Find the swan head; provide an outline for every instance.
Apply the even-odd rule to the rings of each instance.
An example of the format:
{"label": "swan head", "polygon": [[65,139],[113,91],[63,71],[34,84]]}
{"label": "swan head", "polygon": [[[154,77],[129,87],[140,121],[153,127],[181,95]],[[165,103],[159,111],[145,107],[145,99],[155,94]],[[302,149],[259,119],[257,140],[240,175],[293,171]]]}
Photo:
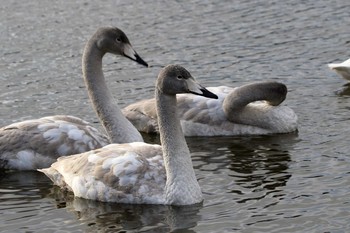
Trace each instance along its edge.
{"label": "swan head", "polygon": [[285,84],[278,82],[270,81],[267,81],[263,82],[257,83],[261,85],[260,89],[262,89],[262,92],[266,92],[265,100],[271,105],[273,106],[277,106],[281,104],[286,98],[288,91],[287,87]]}
{"label": "swan head", "polygon": [[200,95],[209,98],[218,99],[218,96],[213,93],[209,91],[195,80],[192,76],[186,69],[179,65],[168,65],[161,70],[158,76],[157,83],[158,90],[164,94],[170,95],[174,95],[184,93],[191,93],[196,95]]}
{"label": "swan head", "polygon": [[133,48],[129,40],[124,32],[118,28],[107,27],[98,29],[94,36],[96,41],[96,45],[101,52],[106,53],[112,53],[112,54],[124,56],[144,66],[148,67],[148,65],[136,52]]}

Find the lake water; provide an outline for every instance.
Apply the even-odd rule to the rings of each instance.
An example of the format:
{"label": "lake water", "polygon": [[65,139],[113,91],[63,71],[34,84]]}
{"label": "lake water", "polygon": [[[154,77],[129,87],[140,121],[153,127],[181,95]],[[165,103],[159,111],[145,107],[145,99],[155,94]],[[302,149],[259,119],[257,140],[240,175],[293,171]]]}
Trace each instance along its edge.
{"label": "lake water", "polygon": [[[299,118],[299,132],[292,134],[248,137],[187,138],[196,172],[205,200],[201,205],[186,207],[108,204],[78,199],[55,188],[45,176],[36,172],[3,173],[0,178],[0,232],[244,232],[350,232],[350,152],[349,134],[350,88],[344,80],[328,69],[327,63],[344,61],[350,57],[350,2],[342,0],[241,1],[229,1],[125,1],[108,0],[100,1],[52,1],[48,0],[30,1],[8,0],[0,4],[0,82],[0,125],[55,114],[70,114],[92,122],[99,128],[98,120],[90,105],[81,76],[81,57],[84,44],[99,26],[117,26],[124,30],[136,50],[152,67],[144,68],[125,59],[106,56],[104,60],[104,72],[114,96],[122,107],[137,100],[153,96],[154,82],[160,67],[170,63],[182,64],[205,86],[238,86],[254,81],[273,80],[285,83],[289,90],[285,104],[295,110]],[[145,135],[147,142],[157,142],[158,138]]]}

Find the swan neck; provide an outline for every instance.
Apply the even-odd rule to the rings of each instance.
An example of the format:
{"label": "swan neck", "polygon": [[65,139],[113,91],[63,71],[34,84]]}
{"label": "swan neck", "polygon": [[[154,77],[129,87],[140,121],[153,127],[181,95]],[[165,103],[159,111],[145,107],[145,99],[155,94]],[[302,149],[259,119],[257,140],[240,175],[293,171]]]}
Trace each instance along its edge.
{"label": "swan neck", "polygon": [[250,103],[257,101],[267,101],[270,105],[277,106],[285,100],[287,92],[287,89],[285,85],[280,83],[274,82],[258,82],[249,84],[236,88],[229,93],[225,98],[223,103],[224,111],[231,112],[233,113],[242,109]]}
{"label": "swan neck", "polygon": [[163,147],[163,151],[167,154],[167,158],[170,157],[169,155],[176,154],[176,151],[173,149],[182,148],[186,148],[186,152],[190,153],[187,146],[181,126],[180,120],[177,116],[176,100],[176,96],[162,94],[158,94],[157,101],[157,110],[159,127],[161,143]]}
{"label": "swan neck", "polygon": [[115,102],[113,97],[106,84],[102,68],[102,59],[105,53],[98,48],[94,40],[90,40],[87,44],[84,51],[82,63],[83,76],[88,92],[89,97],[92,103],[93,107],[109,138],[111,143],[122,143],[139,141],[143,141],[141,134],[136,129],[124,116]]}
{"label": "swan neck", "polygon": [[[275,82],[265,82],[261,83],[257,82],[258,83],[249,84],[232,90],[225,98],[223,102],[223,109],[228,120],[235,123],[258,127],[272,133],[273,132],[285,132],[294,128],[296,124],[295,115],[290,109],[282,106],[277,106],[285,100],[287,92],[287,89],[285,85]],[[252,103],[252,102],[264,100],[266,102],[260,103]]]}
{"label": "swan neck", "polygon": [[159,129],[165,167],[167,178],[165,190],[165,196],[167,204],[185,205],[197,203],[202,201],[202,195],[201,190],[195,176],[190,154],[182,130],[179,118],[177,114],[176,100],[176,96],[163,94],[158,90],[156,90],[157,109]]}

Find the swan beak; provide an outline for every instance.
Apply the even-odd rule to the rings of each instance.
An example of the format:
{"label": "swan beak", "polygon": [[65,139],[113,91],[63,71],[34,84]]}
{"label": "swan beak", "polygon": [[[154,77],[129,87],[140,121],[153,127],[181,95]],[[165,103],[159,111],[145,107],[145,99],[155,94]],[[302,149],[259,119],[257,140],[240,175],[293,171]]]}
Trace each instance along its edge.
{"label": "swan beak", "polygon": [[188,91],[193,94],[198,95],[205,97],[214,99],[218,99],[218,96],[215,94],[211,92],[204,87],[198,83],[193,79],[187,79]]}
{"label": "swan beak", "polygon": [[218,96],[215,94],[206,89],[207,88],[202,87],[200,90],[202,91],[202,96],[209,98],[216,99],[218,99]]}
{"label": "swan beak", "polygon": [[146,66],[144,67],[148,67],[148,65],[135,51],[135,55],[136,59],[135,61],[140,64]]}
{"label": "swan beak", "polygon": [[138,63],[147,67],[148,67],[148,65],[136,52],[131,46],[132,45],[126,45],[124,49],[124,51],[123,55],[128,58]]}

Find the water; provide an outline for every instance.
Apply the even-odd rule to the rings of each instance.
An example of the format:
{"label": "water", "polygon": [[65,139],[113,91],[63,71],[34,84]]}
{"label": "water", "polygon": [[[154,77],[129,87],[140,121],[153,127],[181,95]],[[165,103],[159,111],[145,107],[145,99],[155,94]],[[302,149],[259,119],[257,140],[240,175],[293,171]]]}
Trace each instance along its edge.
{"label": "water", "polygon": [[[3,232],[187,232],[350,232],[350,165],[348,135],[350,100],[350,87],[326,66],[327,63],[343,61],[349,57],[350,35],[348,28],[350,3],[341,0],[299,1],[205,1],[97,1],[24,1],[12,0],[2,2],[0,9],[1,46],[0,67],[0,126],[22,120],[63,113],[77,116],[94,123],[98,127],[98,121],[90,106],[81,76],[81,56],[84,43],[99,26],[117,26],[125,31],[137,52],[153,66],[147,69],[124,59],[107,56],[104,60],[104,70],[110,87],[122,107],[139,99],[152,97],[154,81],[160,67],[173,62],[183,65],[202,83],[207,86],[225,85],[236,86],[259,80],[274,80],[284,82],[290,91],[284,104],[294,109],[299,117],[299,132],[295,134],[247,137],[203,138],[188,138],[196,174],[203,191],[205,200],[202,205],[186,207],[106,204],[78,199],[55,188],[45,176],[34,172],[1,174],[0,187],[0,227]],[[154,142],[159,138],[146,137],[147,141]]]}

